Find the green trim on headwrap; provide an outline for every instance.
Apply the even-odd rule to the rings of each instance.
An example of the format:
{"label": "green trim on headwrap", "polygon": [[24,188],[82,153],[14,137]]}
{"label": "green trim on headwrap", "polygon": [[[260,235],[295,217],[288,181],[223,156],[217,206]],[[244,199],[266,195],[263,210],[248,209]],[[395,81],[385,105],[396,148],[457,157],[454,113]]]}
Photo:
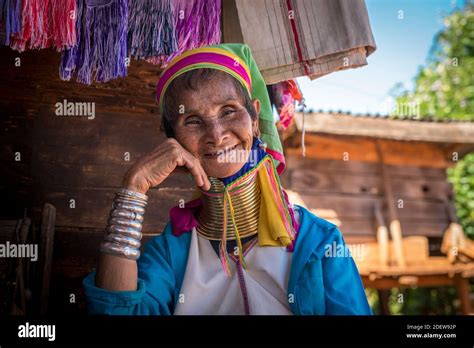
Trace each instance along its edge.
{"label": "green trim on headwrap", "polygon": [[262,140],[267,144],[267,150],[270,149],[269,153],[275,161],[275,165],[280,175],[284,168],[284,160],[283,149],[273,116],[273,112],[265,82],[251,53],[250,47],[246,44],[222,44],[216,46],[227,50],[237,55],[246,63],[248,68],[249,68],[252,81],[252,99],[258,99],[260,102],[259,125]]}

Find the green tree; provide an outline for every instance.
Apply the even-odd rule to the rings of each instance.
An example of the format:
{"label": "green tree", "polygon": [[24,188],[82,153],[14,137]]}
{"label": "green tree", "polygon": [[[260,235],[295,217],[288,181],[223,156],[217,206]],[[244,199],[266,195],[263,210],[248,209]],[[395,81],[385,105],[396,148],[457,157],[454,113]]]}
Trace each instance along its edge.
{"label": "green tree", "polygon": [[[474,5],[472,1],[466,1],[464,7],[444,16],[444,28],[436,36],[428,57],[427,64],[419,69],[415,79],[414,89],[410,91],[405,90],[401,84],[394,86],[390,93],[396,97],[397,105],[417,105],[420,119],[429,118],[436,120],[451,120],[474,121]],[[392,314],[455,314],[459,307],[459,302],[454,288],[434,288],[392,289],[389,304]],[[469,237],[474,240],[474,152],[467,155],[453,167],[448,170],[448,179],[453,185],[457,213],[464,230]],[[401,293],[406,300],[401,304],[396,300]],[[400,116],[391,116],[395,118]]]}
{"label": "green tree", "polygon": [[426,118],[431,117],[436,120],[452,119],[459,120],[474,121],[474,4],[469,0],[464,7],[444,17],[444,29],[438,33],[434,39],[434,43],[430,51],[427,64],[420,68],[415,79],[415,86],[413,91],[402,91],[399,85],[395,86],[393,91],[399,104],[418,103],[420,110],[420,118]]}
{"label": "green tree", "polygon": [[[426,65],[420,68],[415,78],[415,86],[413,91],[404,90],[401,84],[395,85],[390,93],[396,97],[397,105],[412,105],[417,102],[419,106],[420,118],[431,118],[435,120],[453,120],[474,121],[474,2],[466,1],[464,7],[444,16],[444,28],[435,37]],[[448,177],[453,186],[457,211],[461,223],[466,233],[470,238],[474,239],[474,154],[469,154],[448,171]]]}

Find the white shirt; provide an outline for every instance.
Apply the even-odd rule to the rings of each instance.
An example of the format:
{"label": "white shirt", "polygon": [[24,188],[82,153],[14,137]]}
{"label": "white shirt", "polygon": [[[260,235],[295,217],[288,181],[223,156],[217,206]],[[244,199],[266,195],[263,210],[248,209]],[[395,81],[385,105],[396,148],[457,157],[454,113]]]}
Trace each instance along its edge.
{"label": "white shirt", "polygon": [[229,257],[230,277],[225,274],[220,259],[209,241],[198,234],[195,227],[192,231],[190,247],[184,279],[174,315],[243,315],[247,314],[258,315],[291,315],[287,294],[287,289],[292,253],[287,251],[285,247],[259,247],[257,239],[253,240],[243,255],[248,269],[243,268],[238,261],[238,257]]}

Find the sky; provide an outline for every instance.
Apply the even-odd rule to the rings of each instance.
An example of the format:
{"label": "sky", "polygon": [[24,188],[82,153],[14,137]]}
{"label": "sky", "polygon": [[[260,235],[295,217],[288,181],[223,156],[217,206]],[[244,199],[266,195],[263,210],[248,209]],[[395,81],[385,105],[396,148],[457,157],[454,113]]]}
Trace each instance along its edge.
{"label": "sky", "polygon": [[[365,114],[370,113],[387,114],[390,106],[390,96],[389,92],[399,81],[410,90],[413,86],[413,82],[419,67],[425,64],[435,35],[443,28],[442,16],[446,13],[450,13],[456,6],[460,7],[464,4],[464,0],[366,0],[366,4],[373,34],[378,49],[367,58],[368,65],[358,68],[335,72],[312,81],[308,77],[297,78],[309,109],[329,111],[330,110]],[[399,19],[400,14],[403,18]]]}

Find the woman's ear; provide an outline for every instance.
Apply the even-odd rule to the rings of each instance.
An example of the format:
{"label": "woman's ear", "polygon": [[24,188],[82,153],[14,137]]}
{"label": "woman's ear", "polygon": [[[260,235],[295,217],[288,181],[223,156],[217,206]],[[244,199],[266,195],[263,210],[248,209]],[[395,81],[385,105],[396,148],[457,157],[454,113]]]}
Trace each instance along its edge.
{"label": "woman's ear", "polygon": [[254,99],[253,98],[252,103],[257,115],[257,119],[258,118],[260,111],[260,103],[259,99]]}
{"label": "woman's ear", "polygon": [[252,121],[253,135],[256,137],[260,137],[259,122],[260,104],[260,103],[259,99],[256,99],[252,100],[252,103],[256,113],[256,117],[255,120]]}

